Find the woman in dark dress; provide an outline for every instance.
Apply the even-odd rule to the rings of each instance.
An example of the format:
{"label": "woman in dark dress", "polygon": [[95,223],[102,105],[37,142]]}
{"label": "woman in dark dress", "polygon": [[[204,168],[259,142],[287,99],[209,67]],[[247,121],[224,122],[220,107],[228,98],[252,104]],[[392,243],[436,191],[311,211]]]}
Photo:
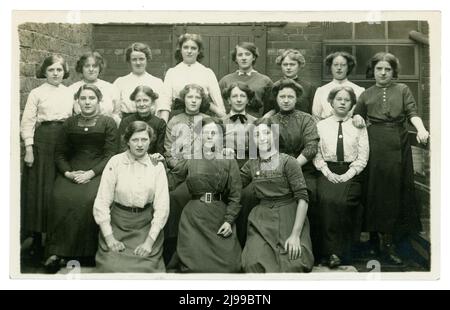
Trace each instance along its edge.
{"label": "woman in dark dress", "polygon": [[45,263],[47,267],[52,268],[58,265],[61,257],[85,259],[88,264],[93,257],[97,249],[98,229],[92,214],[92,209],[97,192],[102,172],[110,157],[114,155],[117,147],[117,130],[115,121],[110,117],[99,114],[99,101],[103,98],[100,91],[95,85],[87,84],[79,88],[75,96],[81,108],[81,113],[68,119],[63,126],[63,131],[58,145],[55,152],[56,164],[59,173],[55,182],[54,193],[54,210],[49,225],[49,239],[47,251],[50,256]]}
{"label": "woman in dark dress", "polygon": [[[309,114],[312,114],[312,107],[314,96],[316,91],[316,87],[299,76],[299,74],[306,63],[305,57],[297,49],[286,49],[281,55],[276,58],[276,64],[280,66],[283,74],[283,78],[291,79],[298,83],[303,89],[302,95],[297,98],[295,109],[302,111]],[[264,116],[269,117],[279,111],[276,98],[271,98],[271,100],[264,102]]]}
{"label": "woman in dark dress", "polygon": [[274,272],[308,272],[312,270],[314,261],[309,233],[309,224],[307,216],[308,202],[308,194],[301,167],[296,159],[284,153],[279,153],[276,141],[278,132],[271,127],[276,125],[269,119],[256,120],[254,134],[258,150],[258,158],[249,160],[241,169],[241,177],[244,186],[253,181],[256,196],[260,199],[259,203],[251,212],[248,219],[248,227],[247,238],[242,256],[242,264],[245,272],[269,273]]}
{"label": "woman in dark dress", "polygon": [[180,220],[176,253],[168,268],[174,268],[182,272],[195,272],[224,273],[239,272],[241,268],[241,248],[236,235],[234,222],[240,210],[241,180],[239,174],[239,169],[235,159],[223,159],[222,150],[224,129],[219,120],[206,117],[202,122],[202,140],[203,148],[200,159],[191,159],[180,161],[177,165],[169,174],[169,185],[172,189],[185,180],[192,198],[183,209]]}
{"label": "woman in dark dress", "polygon": [[381,52],[374,55],[369,62],[366,77],[375,78],[376,84],[363,92],[358,100],[354,113],[354,125],[360,125],[365,120],[368,124],[368,131],[370,146],[370,155],[368,165],[367,191],[365,205],[365,227],[371,234],[371,239],[378,239],[377,233],[381,233],[381,248],[383,255],[390,262],[396,264],[403,264],[402,260],[395,249],[394,242],[420,230],[420,224],[419,211],[415,197],[414,174],[411,148],[408,138],[408,133],[404,126],[405,121],[409,121],[417,130],[417,142],[426,144],[430,136],[417,112],[416,102],[408,86],[393,80],[398,77],[399,65],[398,59],[390,53]]}
{"label": "woman in dark dress", "polygon": [[127,148],[125,141],[121,138],[129,124],[135,121],[144,121],[153,129],[154,135],[148,149],[148,154],[164,154],[164,139],[166,132],[166,122],[155,115],[156,107],[155,102],[159,95],[156,93],[148,86],[140,85],[130,94],[130,100],[136,104],[137,113],[124,118],[121,123],[118,130],[119,136],[118,140],[119,146],[119,152],[124,152]]}
{"label": "woman in dark dress", "polygon": [[318,131],[320,138],[318,152],[314,160],[315,167],[322,173],[317,180],[317,207],[319,216],[320,234],[320,255],[324,257],[330,268],[338,267],[343,259],[348,261],[351,247],[354,236],[360,232],[360,218],[362,186],[362,173],[367,163],[369,155],[369,145],[366,127],[358,128],[353,126],[350,111],[356,103],[356,96],[352,88],[347,86],[341,86],[332,90],[329,95],[329,100],[333,109],[333,115],[317,124]]}

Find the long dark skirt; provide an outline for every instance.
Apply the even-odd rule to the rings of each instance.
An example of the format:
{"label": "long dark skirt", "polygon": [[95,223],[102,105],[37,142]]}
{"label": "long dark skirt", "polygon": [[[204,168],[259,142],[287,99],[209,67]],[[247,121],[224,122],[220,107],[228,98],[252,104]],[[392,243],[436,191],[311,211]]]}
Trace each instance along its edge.
{"label": "long dark skirt", "polygon": [[301,256],[295,260],[289,260],[288,253],[284,248],[285,242],[290,235],[294,224],[298,202],[292,199],[288,200],[275,202],[263,201],[251,211],[248,221],[248,229],[247,240],[242,255],[242,264],[245,272],[263,273],[284,272],[307,272],[311,271],[314,263],[314,259],[310,236],[310,230],[308,218],[306,217],[300,237],[301,249]]}
{"label": "long dark skirt", "polygon": [[[350,180],[344,183],[335,184],[331,182],[323,175],[317,179],[318,199],[317,206],[321,240],[320,241],[320,255],[327,256],[335,254],[341,257],[348,257],[352,243],[355,237],[356,232],[360,232],[360,227],[356,227],[361,223],[356,219],[361,209],[362,178],[361,174],[354,177]],[[340,165],[328,163],[329,169],[334,173],[341,175],[347,172],[349,165]]]}
{"label": "long dark skirt", "polygon": [[22,214],[24,226],[22,232],[39,232],[46,233],[49,215],[53,212],[52,203],[53,188],[56,174],[56,170],[54,157],[55,145],[57,144],[58,138],[62,129],[62,123],[42,124],[35,131],[33,148],[34,158],[33,166],[30,168],[24,165],[22,185],[25,187],[22,192],[25,195],[21,197],[22,201]]}
{"label": "long dark skirt", "polygon": [[235,225],[232,226],[233,232],[231,236],[225,238],[217,233],[224,222],[226,207],[225,203],[221,201],[214,201],[211,203],[205,203],[198,200],[192,200],[184,207],[180,220],[177,249],[177,253],[180,263],[180,272],[215,273],[233,273],[241,271],[241,248],[237,238]]}
{"label": "long dark skirt", "polygon": [[151,227],[151,222],[153,218],[153,206],[140,213],[133,213],[112,206],[111,211],[111,225],[115,239],[124,243],[126,249],[122,252],[117,253],[109,250],[102,233],[99,233],[99,245],[96,257],[96,272],[107,273],[161,273],[165,272],[165,267],[162,255],[162,247],[164,239],[164,233],[161,231],[154,243],[150,256],[146,257],[137,256],[133,253],[137,246],[143,243],[147,237]]}
{"label": "long dark skirt", "polygon": [[393,233],[399,236],[405,234],[419,231],[421,227],[418,208],[415,195],[413,165],[411,147],[409,143],[407,131],[401,126],[381,124],[374,124],[368,127],[368,131],[370,147],[370,155],[368,165],[367,191],[365,205],[365,231],[387,233]]}
{"label": "long dark skirt", "polygon": [[247,234],[248,218],[250,213],[254,207],[258,204],[260,200],[256,197],[256,195],[253,183],[251,183],[244,188],[241,193],[241,210],[237,218],[236,223],[237,235],[240,243],[243,248],[246,242]]}
{"label": "long dark skirt", "polygon": [[97,193],[101,177],[100,175],[96,176],[85,184],[77,184],[66,178],[58,174],[54,188],[54,212],[49,223],[49,235],[48,254],[55,254],[59,256],[70,257],[85,257],[94,256],[97,250],[98,242],[98,226],[95,222],[93,215],[93,206]]}

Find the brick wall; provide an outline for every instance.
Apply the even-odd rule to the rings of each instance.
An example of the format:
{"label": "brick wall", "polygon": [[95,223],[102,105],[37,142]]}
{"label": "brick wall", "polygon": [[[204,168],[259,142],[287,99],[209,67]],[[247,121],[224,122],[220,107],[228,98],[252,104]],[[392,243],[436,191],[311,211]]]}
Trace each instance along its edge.
{"label": "brick wall", "polygon": [[153,75],[163,79],[165,73],[172,65],[173,58],[172,43],[172,26],[159,25],[95,25],[93,35],[94,49],[101,53],[104,57],[107,63],[106,71],[102,74],[102,78],[112,83],[117,77],[125,75],[129,73],[130,69],[125,60],[125,51],[128,46],[135,42],[140,42],[148,44],[152,53],[152,59],[148,62],[147,71]]}
{"label": "brick wall", "polygon": [[18,30],[20,46],[20,107],[22,112],[29,93],[32,89],[44,83],[44,79],[36,79],[36,70],[45,58],[53,53],[60,53],[66,60],[70,68],[70,76],[62,83],[69,85],[80,79],[74,68],[77,60],[82,53],[91,50],[92,46],[92,25],[61,24],[51,23],[44,24],[38,23],[25,23],[18,26]]}

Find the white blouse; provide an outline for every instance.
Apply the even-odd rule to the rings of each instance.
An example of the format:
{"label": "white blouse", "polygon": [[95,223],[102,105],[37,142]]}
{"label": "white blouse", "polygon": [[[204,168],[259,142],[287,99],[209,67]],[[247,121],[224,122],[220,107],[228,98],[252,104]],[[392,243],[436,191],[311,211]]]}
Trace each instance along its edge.
{"label": "white blouse", "polygon": [[165,75],[164,84],[168,93],[171,97],[172,103],[174,99],[179,98],[180,91],[188,84],[197,84],[204,88],[206,94],[210,96],[215,106],[225,114],[225,110],[220,88],[216,77],[213,71],[200,63],[196,62],[191,65],[189,65],[182,62],[174,67],[169,69]]}
{"label": "white blouse", "polygon": [[312,110],[312,114],[319,120],[325,119],[332,115],[333,115],[333,109],[328,101],[328,96],[331,90],[337,87],[342,86],[346,86],[350,87],[354,90],[357,100],[360,95],[365,89],[347,80],[340,82],[334,80],[318,88],[317,89],[314,96]]}
{"label": "white blouse", "polygon": [[30,91],[23,113],[21,124],[21,135],[24,142],[25,146],[34,145],[34,134],[37,123],[40,123],[46,121],[63,121],[72,115],[73,109],[73,99],[68,88],[61,84],[57,86],[52,85],[46,82],[40,86]]}
{"label": "white blouse", "polygon": [[[103,80],[97,78],[97,81],[92,84],[98,87],[101,92],[103,97],[100,103],[100,114],[112,117],[116,122],[117,124],[120,123],[120,98],[118,90],[113,84]],[[74,95],[78,91],[80,87],[87,83],[83,80],[76,82],[69,86],[70,93]],[[74,113],[77,114],[81,113],[81,109],[77,101],[74,98]]]}
{"label": "white blouse", "polygon": [[[352,118],[348,117],[342,123],[344,154],[344,161],[350,163],[350,168],[353,168],[358,175],[366,166],[369,156],[369,144],[367,130],[366,128],[356,128],[352,123]],[[334,115],[317,123],[318,132],[320,139],[318,147],[318,151],[313,161],[316,168],[321,171],[327,168],[327,164],[326,161],[337,162],[336,148],[337,146],[339,123],[338,124],[339,118]]]}
{"label": "white blouse", "polygon": [[171,103],[170,99],[167,93],[162,80],[146,72],[139,76],[131,72],[128,75],[120,77],[115,80],[113,84],[118,88],[121,105],[121,111],[125,113],[136,113],[136,106],[134,102],[130,100],[130,96],[137,86],[145,85],[150,87],[154,92],[158,94],[158,98],[155,102],[156,106],[156,112],[163,110],[170,111]]}
{"label": "white blouse", "polygon": [[113,233],[111,225],[110,208],[113,202],[130,207],[142,208],[148,203],[153,203],[154,212],[149,235],[155,241],[167,221],[169,213],[169,194],[167,177],[163,163],[158,163],[155,167],[152,163],[148,155],[140,159],[136,160],[128,150],[111,158],[104,169],[96,198],[94,204],[93,213],[96,223],[99,225],[104,236],[107,236]]}

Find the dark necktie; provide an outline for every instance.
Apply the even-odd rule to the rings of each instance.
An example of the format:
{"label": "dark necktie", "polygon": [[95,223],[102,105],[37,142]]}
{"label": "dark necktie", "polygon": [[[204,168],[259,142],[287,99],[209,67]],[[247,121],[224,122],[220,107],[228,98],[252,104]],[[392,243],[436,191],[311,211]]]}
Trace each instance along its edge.
{"label": "dark necktie", "polygon": [[337,141],[336,154],[338,163],[339,162],[343,162],[344,160],[344,151],[343,140],[342,121],[339,121],[338,137]]}
{"label": "dark necktie", "polygon": [[247,119],[247,117],[245,115],[241,114],[235,114],[230,117],[230,119],[234,122],[238,119],[240,120],[241,124],[242,124],[246,123]]}

